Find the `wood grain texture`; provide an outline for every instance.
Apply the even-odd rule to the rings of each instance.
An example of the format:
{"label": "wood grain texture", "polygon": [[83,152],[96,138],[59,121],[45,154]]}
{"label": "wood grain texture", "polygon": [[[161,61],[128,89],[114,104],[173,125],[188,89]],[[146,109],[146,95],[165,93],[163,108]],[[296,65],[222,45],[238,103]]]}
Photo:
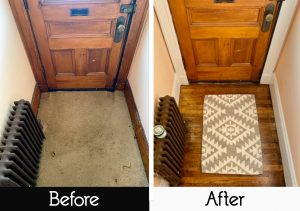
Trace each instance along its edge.
{"label": "wood grain texture", "polygon": [[111,21],[89,21],[88,23],[84,23],[76,22],[78,23],[66,22],[50,22],[46,23],[47,27],[47,33],[49,38],[51,38],[63,36],[74,36],[75,35],[79,37],[90,36],[107,36],[111,35],[112,24]]}
{"label": "wood grain texture", "polygon": [[99,50],[88,50],[88,66],[87,71],[88,69],[88,75],[91,75],[99,73],[107,69],[108,57],[109,53],[108,49],[103,49]]}
{"label": "wood grain texture", "polygon": [[39,107],[41,95],[41,92],[39,87],[36,83],[36,86],[35,86],[31,102],[31,104],[33,111],[35,114],[36,115],[37,115]]}
{"label": "wood grain texture", "polygon": [[190,30],[191,39],[193,40],[198,39],[206,39],[213,38],[217,37],[218,39],[227,38],[235,39],[244,38],[258,38],[260,34],[260,27],[245,27],[243,26],[231,28],[219,27],[212,26],[208,27],[191,27]]}
{"label": "wood grain texture", "polygon": [[[56,4],[52,4],[51,6],[46,5],[42,5],[42,9],[43,17],[45,21],[65,21],[84,20],[108,20],[117,18],[120,14],[119,15],[120,6],[120,2],[116,3],[98,2],[99,3],[87,4],[88,3],[77,4],[73,2],[73,4],[69,3],[70,4],[69,6],[67,1],[65,0],[61,0],[61,1],[60,5]],[[70,16],[70,9],[74,9],[72,8],[88,8],[89,10],[89,15],[87,16]],[[128,3],[131,1],[125,0],[121,0],[122,3]],[[54,6],[55,8],[55,14],[53,11]]]}
{"label": "wood grain texture", "polygon": [[226,24],[239,23],[253,25],[257,24],[258,19],[259,15],[259,9],[240,9],[238,13],[233,9],[226,9],[217,11],[213,9],[197,10],[190,9],[188,13],[189,17],[190,24],[210,24],[210,23],[226,25]]}
{"label": "wood grain texture", "polygon": [[75,75],[75,61],[74,50],[55,50],[51,52],[54,69],[56,73],[56,75],[64,74],[67,75]]}
{"label": "wood grain texture", "polygon": [[83,49],[98,48],[98,49],[105,48],[112,48],[113,38],[107,37],[104,38],[71,38],[53,39],[49,39],[49,47],[51,50],[60,49],[80,49],[85,48]]}
{"label": "wood grain texture", "polygon": [[[270,93],[268,85],[237,85],[233,84],[229,85],[198,85],[182,86],[180,98],[180,109],[187,126],[188,131],[186,143],[183,172],[183,176],[181,180],[180,186],[285,186],[283,170],[276,128],[273,111]],[[257,108],[263,155],[263,175],[254,176],[224,175],[218,174],[203,174],[201,171],[201,147],[202,133],[203,111],[204,96],[209,94],[255,94]]]}
{"label": "wood grain texture", "polygon": [[193,46],[195,54],[195,61],[198,67],[199,66],[217,66],[218,61],[218,57],[219,53],[218,52],[218,48],[215,46],[219,44],[218,43],[216,39],[205,39],[201,40],[197,40],[193,42]]}
{"label": "wood grain texture", "polygon": [[147,178],[149,181],[149,149],[148,142],[146,138],[145,134],[139,115],[134,99],[132,91],[129,83],[127,82],[125,87],[125,91],[124,92],[128,108],[131,118],[135,135],[140,152],[143,163]]}
{"label": "wood grain texture", "polygon": [[[105,39],[100,40],[99,38],[109,37],[114,36],[115,30],[115,20],[109,20],[108,17],[115,18],[122,15],[126,17],[126,14],[120,13],[119,9],[120,3],[130,3],[130,0],[124,0],[120,1],[114,0],[90,0],[86,1],[78,0],[47,0],[40,3],[36,0],[28,1],[29,5],[29,10],[31,14],[35,13],[40,15],[40,19],[35,16],[33,20],[38,31],[43,31],[45,35],[40,35],[34,36],[29,17],[23,3],[23,0],[9,0],[18,27],[27,53],[30,61],[35,78],[42,92],[43,91],[48,91],[48,87],[55,88],[71,87],[74,88],[84,88],[89,87],[94,88],[111,87],[116,73],[118,64],[115,60],[118,60],[122,43],[111,43],[111,37],[109,42]],[[81,53],[79,49],[83,47],[94,49],[103,47],[114,48],[115,50],[105,51],[108,65],[100,65],[108,69],[99,71],[107,74],[107,78],[100,81],[105,82],[98,84],[94,81],[89,85],[74,78],[74,82],[64,85],[56,77],[51,58],[51,54],[46,52],[44,58],[41,59],[36,42],[43,43],[38,47],[43,51],[50,48],[48,42],[49,37],[54,48],[63,49],[74,49],[73,43],[78,50],[78,53],[75,49],[75,55],[83,60],[83,56],[79,56]],[[133,19],[120,71],[118,89],[124,89],[132,60],[138,41],[146,14],[148,9],[148,0],[139,0],[137,3],[137,9]],[[89,17],[69,17],[69,11],[70,7],[81,8],[88,5],[92,7]],[[100,75],[94,73],[94,68],[92,71],[86,70],[92,61],[75,62],[79,67],[79,76],[90,75]],[[86,46],[83,46],[67,38],[81,38]],[[84,39],[89,38],[98,38],[91,41],[101,41],[102,43],[94,44]],[[51,8],[58,8],[59,15],[52,13]],[[63,43],[53,39],[63,39],[68,46]],[[100,3],[106,6],[98,8]],[[85,83],[90,83],[88,77]],[[42,13],[45,12],[45,17]],[[46,21],[43,20],[46,16]]]}
{"label": "wood grain texture", "polygon": [[213,8],[217,5],[218,7],[229,8],[233,8],[236,6],[243,6],[252,7],[263,6],[266,2],[271,1],[276,1],[274,0],[235,0],[235,4],[231,3],[221,3],[215,4],[213,0],[200,0],[202,1],[196,0],[185,0],[186,5],[189,7],[197,7],[202,6],[208,9]]}
{"label": "wood grain texture", "polygon": [[87,50],[85,49],[77,49],[75,52],[75,62],[72,63],[75,63],[76,71],[76,75],[78,76],[82,76],[86,75],[87,65],[88,62],[86,58],[87,58]]}
{"label": "wood grain texture", "polygon": [[[40,4],[38,0],[28,1],[29,8],[28,12],[31,18],[32,27],[35,35],[42,62],[45,68],[47,81],[49,88],[109,88],[113,86],[113,79],[116,75],[117,69],[121,53],[123,42],[116,43],[113,41],[114,34],[109,33],[116,25],[117,17],[124,16],[126,22],[128,15],[120,12],[120,5],[130,3],[130,0],[122,0],[116,3],[102,3],[102,2],[90,4],[75,4],[64,0],[57,4],[48,5]],[[101,54],[104,53],[103,57],[110,57],[106,59],[104,65],[102,65],[102,56],[93,58],[92,61],[87,61],[89,58],[86,52],[90,50],[95,50]],[[89,11],[89,15],[85,16],[74,16],[70,15],[70,10],[74,8],[85,8]],[[98,25],[93,26],[92,23],[102,23],[98,26],[101,30],[105,21],[111,23],[106,28],[107,33],[97,35],[94,29]],[[96,69],[102,74],[89,74],[91,71],[87,68],[91,67],[94,63],[92,73]],[[60,80],[59,75],[68,73],[68,80]],[[58,56],[50,56],[58,50],[69,53],[62,53]],[[59,25],[59,29],[54,29],[50,27],[53,22],[57,25]],[[53,30],[57,34],[53,37]],[[110,65],[105,65],[107,61]],[[101,66],[94,67],[97,64]],[[70,73],[74,73],[71,77]]]}
{"label": "wood grain texture", "polygon": [[[279,6],[276,1],[268,0],[257,0],[253,1],[241,0],[230,3],[215,3],[211,0],[195,1],[197,0],[168,0],[180,46],[182,55],[186,65],[187,76],[190,81],[234,81],[238,80],[245,81],[259,81],[261,75],[276,21],[272,22],[270,29],[266,32],[262,32],[261,27],[263,25],[265,10],[269,4],[273,4],[276,8],[273,14],[276,20],[279,10]],[[216,62],[213,66],[213,61],[199,63],[201,56],[205,60],[217,58]],[[207,42],[207,40],[215,40],[215,44],[205,45],[199,45],[202,43]],[[247,64],[247,73],[243,72],[243,69]],[[240,74],[237,67],[242,69]],[[233,76],[233,72],[238,73]]]}
{"label": "wood grain texture", "polygon": [[63,4],[61,0],[43,0],[42,5],[49,5],[66,4],[74,4],[74,3],[78,4],[95,3],[114,3],[120,1],[118,0],[84,0],[86,1],[78,0],[64,0]]}

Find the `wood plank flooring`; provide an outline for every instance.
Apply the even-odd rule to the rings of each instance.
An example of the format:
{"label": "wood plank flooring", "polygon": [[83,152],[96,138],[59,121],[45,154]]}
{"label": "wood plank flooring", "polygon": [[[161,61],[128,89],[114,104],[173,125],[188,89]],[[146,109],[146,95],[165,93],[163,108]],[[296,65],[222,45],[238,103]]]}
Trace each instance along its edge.
{"label": "wood plank flooring", "polygon": [[[206,85],[194,84],[196,85],[182,86],[180,98],[180,107],[183,117],[186,122],[188,130],[185,152],[183,172],[183,176],[181,180],[180,186],[258,186],[285,186],[283,171],[277,134],[271,99],[270,93],[268,85],[255,85],[251,84],[243,85],[226,85],[222,84],[212,85]],[[263,175],[254,176],[232,175],[210,174],[201,173],[201,147],[202,131],[203,111],[204,95],[208,94],[255,94],[256,100],[260,132],[262,144],[263,160]]]}

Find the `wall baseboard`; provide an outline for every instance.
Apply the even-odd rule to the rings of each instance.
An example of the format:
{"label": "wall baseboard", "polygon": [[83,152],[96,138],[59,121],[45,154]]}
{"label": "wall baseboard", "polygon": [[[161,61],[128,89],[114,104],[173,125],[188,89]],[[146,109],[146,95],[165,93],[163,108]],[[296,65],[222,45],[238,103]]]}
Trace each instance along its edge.
{"label": "wall baseboard", "polygon": [[179,105],[179,101],[180,95],[181,85],[187,85],[189,84],[187,80],[186,81],[186,77],[184,74],[183,76],[175,74],[173,83],[172,94],[171,94],[175,99],[178,105]]}
{"label": "wall baseboard", "polygon": [[277,79],[275,74],[274,73],[271,81],[270,88],[270,89],[272,101],[274,112],[279,143],[280,147],[282,162],[283,167],[286,186],[290,187],[294,187],[298,186],[297,181],[296,173],[295,172],[293,160],[290,148],[288,134],[285,122],[284,114],[279,91]]}
{"label": "wall baseboard", "polygon": [[41,94],[41,92],[39,87],[36,83],[34,90],[31,102],[32,108],[34,113],[37,115],[40,102]]}
{"label": "wall baseboard", "polygon": [[263,75],[262,75],[261,79],[260,84],[271,84],[272,82],[272,77],[273,79],[272,75],[273,76],[272,74],[267,74],[267,73]]}
{"label": "wall baseboard", "polygon": [[127,80],[124,92],[128,108],[131,118],[131,119],[137,142],[140,152],[144,167],[148,181],[149,181],[149,147],[148,143],[139,115],[137,108],[130,85]]}

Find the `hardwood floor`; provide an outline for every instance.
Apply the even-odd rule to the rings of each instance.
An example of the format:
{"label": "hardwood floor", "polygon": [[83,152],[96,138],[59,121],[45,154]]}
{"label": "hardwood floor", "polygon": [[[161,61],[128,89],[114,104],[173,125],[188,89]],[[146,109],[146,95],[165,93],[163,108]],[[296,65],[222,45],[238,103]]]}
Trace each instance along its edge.
{"label": "hardwood floor", "polygon": [[[264,186],[285,186],[283,171],[277,134],[271,99],[268,85],[214,85],[206,85],[194,84],[196,85],[182,86],[180,98],[180,109],[187,125],[188,131],[186,143],[183,172],[183,176],[181,180],[180,186]],[[263,161],[263,175],[254,176],[228,175],[214,174],[205,174],[201,172],[201,155],[202,123],[204,96],[208,94],[255,94],[261,139],[262,143]]]}

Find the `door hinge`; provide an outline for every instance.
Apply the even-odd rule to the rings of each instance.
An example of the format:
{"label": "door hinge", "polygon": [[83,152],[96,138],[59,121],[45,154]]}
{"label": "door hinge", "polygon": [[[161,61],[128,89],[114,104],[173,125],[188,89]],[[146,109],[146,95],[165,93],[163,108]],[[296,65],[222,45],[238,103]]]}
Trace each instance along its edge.
{"label": "door hinge", "polygon": [[120,12],[123,13],[135,13],[137,5],[138,4],[135,3],[131,4],[122,4],[120,8]]}
{"label": "door hinge", "polygon": [[23,0],[24,6],[26,10],[29,10],[28,1],[27,0]]}

